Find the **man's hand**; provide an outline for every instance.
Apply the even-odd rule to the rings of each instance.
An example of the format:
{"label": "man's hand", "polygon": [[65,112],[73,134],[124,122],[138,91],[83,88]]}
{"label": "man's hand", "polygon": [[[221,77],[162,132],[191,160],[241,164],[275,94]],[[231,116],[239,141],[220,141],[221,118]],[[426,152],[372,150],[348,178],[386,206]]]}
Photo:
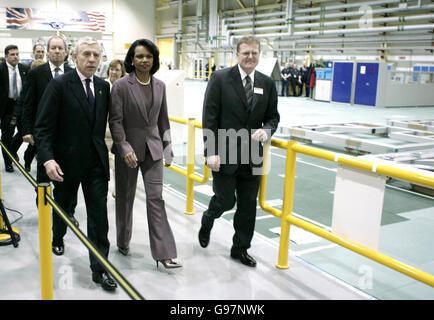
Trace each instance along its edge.
{"label": "man's hand", "polygon": [[55,160],[49,160],[44,164],[46,172],[49,178],[54,181],[63,182],[63,173],[60,167]]}
{"label": "man's hand", "polygon": [[268,136],[265,130],[263,129],[258,129],[251,135],[252,139],[257,141],[264,142],[268,139]]}
{"label": "man's hand", "polygon": [[138,160],[134,152],[131,152],[126,155],[125,154],[124,160],[128,167],[132,168],[136,168],[138,164]]}
{"label": "man's hand", "polygon": [[26,142],[32,145],[34,145],[34,141],[33,136],[34,135],[28,134],[22,137],[24,142]]}
{"label": "man's hand", "polygon": [[218,172],[220,168],[220,156],[218,155],[214,155],[206,158],[206,163],[209,168],[213,171]]}

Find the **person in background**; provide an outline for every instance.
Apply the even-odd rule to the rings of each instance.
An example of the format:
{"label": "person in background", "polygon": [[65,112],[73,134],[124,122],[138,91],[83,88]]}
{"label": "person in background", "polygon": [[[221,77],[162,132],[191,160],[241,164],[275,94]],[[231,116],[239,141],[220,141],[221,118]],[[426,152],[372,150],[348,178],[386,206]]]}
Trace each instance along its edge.
{"label": "person in background", "polygon": [[[123,77],[126,73],[123,61],[115,59],[109,63],[107,73],[107,78],[105,79],[110,85],[110,92],[114,83],[114,82]],[[111,134],[108,126],[107,125],[105,140],[108,150],[111,150],[113,142]],[[109,155],[109,162],[110,170],[114,171],[114,154],[110,152]],[[115,199],[116,193],[115,195],[115,188],[112,193],[112,195]]]}
{"label": "person in background", "polygon": [[291,88],[293,93],[292,96],[297,96],[299,95],[297,91],[299,78],[300,74],[299,75],[299,70],[297,69],[297,65],[294,63],[292,63],[291,69],[290,80]]}
{"label": "person in background", "polygon": [[[26,85],[21,92],[20,96],[16,105],[15,106],[11,122],[11,126],[16,126],[17,132],[13,137],[12,141],[11,148],[12,153],[17,155],[17,159],[18,157],[17,153],[23,141],[22,135],[23,129],[22,123],[23,105],[23,101],[29,85],[29,78],[30,72],[29,72],[26,83]],[[26,171],[30,172],[31,168],[31,163],[35,155],[36,150],[34,145],[30,144],[29,143],[24,153],[25,169]],[[45,63],[42,59],[38,59],[31,62],[30,66],[30,70]]]}
{"label": "person in background", "polygon": [[[212,170],[214,194],[210,200],[208,208],[203,214],[198,237],[200,246],[206,248],[209,243],[211,230],[215,221],[226,211],[232,209],[236,203],[237,207],[234,217],[234,225],[235,233],[233,237],[230,256],[245,265],[251,267],[256,267],[256,260],[247,253],[253,237],[256,217],[257,195],[259,188],[260,175],[262,171],[262,159],[252,151],[256,149],[260,156],[262,152],[262,143],[270,140],[278,125],[280,118],[277,108],[277,92],[274,80],[255,69],[259,62],[260,48],[259,40],[251,36],[240,38],[237,47],[238,64],[233,67],[220,70],[215,72],[208,83],[204,98],[202,123],[203,127],[206,164]],[[230,131],[236,134],[235,138],[228,137]]]}
{"label": "person in background", "polygon": [[33,56],[34,60],[33,60],[29,63],[29,67],[31,67],[32,62],[38,60],[44,60],[45,53],[45,49],[44,45],[38,43],[34,45],[33,50]]}
{"label": "person in background", "polygon": [[163,157],[167,167],[171,164],[173,157],[171,146],[170,132],[165,83],[153,76],[160,66],[159,59],[159,51],[154,43],[146,39],[140,39],[133,42],[127,53],[124,62],[126,70],[129,74],[115,82],[112,89],[109,122],[113,140],[112,151],[115,155],[116,211],[117,244],[120,252],[124,255],[128,255],[132,231],[133,206],[135,197],[138,173],[140,168],[145,188],[149,235],[152,256],[157,263],[162,263],[165,268],[177,268],[182,266],[173,260],[177,257],[175,240],[166,214],[165,203],[162,197],[163,185]]}
{"label": "person in background", "polygon": [[108,59],[106,55],[103,55],[102,60],[101,58],[100,66],[99,64],[98,69],[96,75],[102,78],[102,79],[106,79],[107,75],[108,66],[109,64]]}
{"label": "person in background", "polygon": [[313,63],[311,63],[307,70],[306,81],[306,97],[308,97],[312,98],[313,92],[313,90],[311,90],[315,87],[316,79],[316,71]]}
{"label": "person in background", "polygon": [[[25,85],[27,74],[29,67],[26,65],[19,63],[19,48],[15,45],[12,44],[5,47],[5,62],[0,64],[0,110],[1,132],[1,139],[6,148],[12,153],[12,141],[15,129],[15,125],[11,125],[13,114],[19,99],[22,89]],[[9,157],[4,149],[2,149],[6,172],[13,172],[12,160]],[[18,159],[16,152],[13,156]]]}
{"label": "person in background", "polygon": [[[28,78],[28,82],[23,99],[22,128],[22,140],[34,148],[33,155],[31,153],[27,159],[25,155],[25,166],[26,170],[30,171],[32,162],[36,151],[33,134],[34,134],[34,127],[38,105],[48,84],[53,79],[71,70],[73,70],[64,63],[66,55],[66,42],[61,36],[51,36],[47,43],[47,62],[32,69],[29,73]],[[43,164],[38,164],[37,171],[37,182],[48,182],[50,181],[46,175]]]}
{"label": "person in background", "polygon": [[300,94],[301,96],[303,92],[303,88],[304,88],[305,96],[308,97],[307,91],[308,93],[307,82],[307,69],[305,61],[302,66],[300,71],[301,73],[301,89]]}
{"label": "person in background", "polygon": [[281,72],[281,78],[282,76],[281,82],[282,88],[281,92],[281,96],[289,96],[289,85],[291,73],[290,64],[287,62],[286,62],[284,67]]}
{"label": "person in background", "polygon": [[[77,198],[80,185],[83,192],[87,215],[87,236],[92,243],[99,251],[102,256],[108,258],[110,245],[108,238],[107,198],[109,175],[108,154],[104,139],[107,121],[110,92],[109,84],[100,78],[94,75],[100,60],[101,48],[95,38],[86,37],[78,40],[73,55],[76,67],[74,71],[68,72],[50,81],[41,99],[36,118],[34,133],[35,142],[37,146],[38,159],[45,167],[48,177],[53,181],[54,187],[53,194],[55,200],[68,214]],[[94,256],[89,251],[90,265],[92,273],[92,280],[96,283],[101,285],[104,290],[111,291],[116,290],[117,284]],[[64,254],[64,237],[67,227],[60,216],[53,212],[53,250],[54,254]]]}

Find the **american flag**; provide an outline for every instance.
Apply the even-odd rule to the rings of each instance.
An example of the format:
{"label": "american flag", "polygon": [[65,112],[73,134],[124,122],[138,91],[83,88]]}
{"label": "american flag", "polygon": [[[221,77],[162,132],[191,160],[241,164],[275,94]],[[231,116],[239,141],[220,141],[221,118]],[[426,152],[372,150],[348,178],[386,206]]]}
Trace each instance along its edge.
{"label": "american flag", "polygon": [[90,12],[82,11],[73,12],[69,11],[65,12],[63,11],[43,10],[27,8],[10,8],[6,8],[6,24],[7,28],[12,29],[41,30],[54,30],[52,29],[67,31],[82,31],[105,32],[106,28],[106,15],[102,12],[88,11]]}
{"label": "american flag", "polygon": [[85,12],[87,15],[89,22],[85,24],[85,28],[92,31],[99,31],[104,32],[105,30],[105,14],[100,12],[95,12],[91,11],[89,12]]}

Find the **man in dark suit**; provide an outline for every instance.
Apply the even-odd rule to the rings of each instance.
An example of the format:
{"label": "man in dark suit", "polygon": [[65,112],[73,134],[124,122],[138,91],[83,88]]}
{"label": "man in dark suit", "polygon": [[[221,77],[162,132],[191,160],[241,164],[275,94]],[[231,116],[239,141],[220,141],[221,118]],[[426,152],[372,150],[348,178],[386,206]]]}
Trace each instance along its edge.
{"label": "man in dark suit", "polygon": [[253,236],[256,216],[256,203],[262,164],[262,142],[268,141],[277,128],[280,117],[277,110],[277,92],[273,79],[255,70],[259,60],[260,44],[255,37],[242,37],[237,45],[237,52],[238,64],[233,67],[217,71],[212,76],[207,87],[204,100],[203,115],[203,123],[206,163],[212,170],[214,195],[210,201],[208,209],[204,212],[199,233],[199,242],[202,247],[208,247],[210,234],[215,219],[219,218],[224,212],[231,209],[237,202],[237,208],[234,218],[235,233],[231,250],[231,257],[250,267],[256,266],[256,260],[247,253]]}
{"label": "man in dark suit", "polygon": [[[99,64],[101,48],[95,39],[87,37],[78,41],[73,54],[76,70],[64,74],[52,80],[45,90],[38,107],[34,131],[34,136],[38,154],[38,159],[45,167],[48,177],[54,181],[54,197],[57,203],[68,213],[76,197],[80,184],[83,191],[87,214],[87,236],[105,257],[108,257],[109,249],[107,209],[107,198],[109,174],[108,152],[104,139],[106,130],[110,92],[109,83],[93,75]],[[93,255],[90,254],[90,267],[92,271],[92,281],[102,285],[103,290],[114,290],[118,286]],[[64,245],[63,238],[67,227],[57,214],[53,211],[53,253],[60,255],[64,253]]]}
{"label": "man in dark suit", "polygon": [[[29,67],[23,64],[19,63],[19,48],[15,45],[8,45],[5,49],[5,57],[6,61],[0,64],[0,108],[1,130],[2,132],[1,139],[6,147],[12,152],[12,140],[15,129],[15,125],[11,125],[14,110],[18,102],[21,91],[25,84],[27,74]],[[12,160],[8,156],[4,150],[2,149],[5,166],[7,172],[13,172]]]}
{"label": "man in dark suit", "polygon": [[301,79],[299,71],[297,68],[297,66],[294,62],[292,65],[290,77],[290,81],[293,94],[293,96],[297,96],[301,95],[297,92],[297,87],[298,89],[300,79]]}
{"label": "man in dark suit", "polygon": [[282,88],[281,92],[281,96],[289,96],[289,85],[291,73],[291,70],[288,62],[287,62],[281,72],[281,78],[282,76],[281,82]]}
{"label": "man in dark suit", "polygon": [[[35,154],[34,140],[33,136],[34,126],[38,105],[45,90],[50,80],[73,69],[63,63],[66,56],[66,42],[61,36],[52,36],[47,43],[47,58],[48,62],[37,67],[28,72],[28,76],[26,90],[23,100],[22,129],[22,137],[23,141],[28,143],[31,151],[24,157],[25,163],[25,167],[29,172],[31,168],[31,163]],[[45,173],[45,168],[43,166],[38,166],[37,175],[37,182],[49,182],[49,180]]]}

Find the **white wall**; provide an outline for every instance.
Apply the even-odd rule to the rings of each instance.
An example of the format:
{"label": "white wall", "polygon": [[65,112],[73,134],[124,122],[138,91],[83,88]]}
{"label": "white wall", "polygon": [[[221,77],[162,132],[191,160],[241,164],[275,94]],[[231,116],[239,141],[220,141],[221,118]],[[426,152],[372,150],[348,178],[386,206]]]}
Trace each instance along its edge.
{"label": "white wall", "polygon": [[[126,44],[130,44],[135,40],[141,38],[145,38],[155,41],[155,1],[143,0],[73,0],[59,0],[59,10],[90,11],[98,11],[106,13],[107,28],[105,33],[98,32],[94,33],[90,32],[66,32],[67,36],[76,37],[90,35],[102,41],[106,50],[109,59],[116,58],[124,58],[127,51]],[[19,45],[21,58],[26,58],[30,57],[32,46],[32,40],[35,40],[42,36],[46,38],[55,32],[41,31],[7,30],[5,27],[5,20],[4,7],[11,7],[49,9],[56,9],[57,0],[0,0],[0,56],[4,55],[4,47],[9,44],[13,43]],[[113,10],[113,4],[115,4],[114,17],[114,23],[112,26]]]}

